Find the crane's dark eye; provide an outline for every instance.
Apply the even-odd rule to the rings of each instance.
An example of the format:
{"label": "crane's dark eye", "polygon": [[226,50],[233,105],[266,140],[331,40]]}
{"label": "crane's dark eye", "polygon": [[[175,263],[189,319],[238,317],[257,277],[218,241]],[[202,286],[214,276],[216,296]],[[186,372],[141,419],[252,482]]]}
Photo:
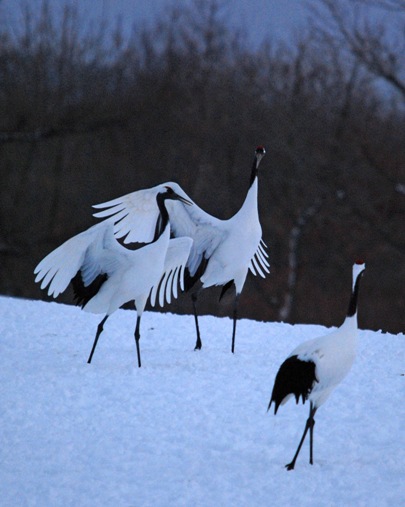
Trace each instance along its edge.
{"label": "crane's dark eye", "polygon": [[168,194],[173,194],[174,192],[172,188],[168,186],[165,186],[166,190]]}
{"label": "crane's dark eye", "polygon": [[260,145],[256,148],[256,153],[261,153],[261,154],[265,153],[265,149],[264,146]]}

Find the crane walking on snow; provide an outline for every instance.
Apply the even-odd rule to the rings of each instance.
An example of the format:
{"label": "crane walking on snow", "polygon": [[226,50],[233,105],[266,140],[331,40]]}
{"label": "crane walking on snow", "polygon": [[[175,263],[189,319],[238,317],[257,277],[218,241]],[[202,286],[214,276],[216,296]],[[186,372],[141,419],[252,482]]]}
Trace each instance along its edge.
{"label": "crane walking on snow", "polygon": [[114,223],[110,220],[106,220],[71,238],[49,254],[35,268],[36,282],[41,282],[42,290],[49,285],[48,295],[56,297],[72,282],[77,303],[86,311],[105,315],[99,325],[88,361],[90,363],[104,325],[109,316],[127,302],[134,300],[137,313],[135,336],[138,364],[141,368],[141,360],[139,343],[141,317],[150,294],[151,305],[155,305],[157,294],[161,307],[166,300],[170,304],[172,294],[177,298],[177,286],[179,282],[182,289],[184,288],[184,271],[193,241],[187,237],[170,239],[170,227],[169,216],[166,208],[168,200],[178,200],[187,205],[193,204],[176,193],[168,186],[163,186],[155,196],[158,212],[151,242],[136,250],[131,250],[121,245],[114,236]]}
{"label": "crane walking on snow", "polygon": [[[199,279],[203,285],[192,294],[192,298],[197,337],[195,349],[201,349],[202,345],[198,321],[197,308],[198,295],[201,290],[213,286],[222,286],[220,299],[234,283],[236,289],[233,311],[232,351],[234,353],[238,303],[249,269],[254,275],[258,274],[264,278],[269,271],[268,255],[266,251],[266,246],[262,239],[262,231],[258,214],[258,167],[265,153],[264,147],[258,146],[255,152],[248,191],[242,206],[234,216],[227,220],[222,220],[208,214],[196,205],[189,207],[177,202],[167,203],[172,233],[176,237],[186,236],[194,239],[187,265],[186,276],[186,290],[190,289]],[[170,182],[148,189],[137,191],[105,203],[100,204],[94,207],[106,209],[95,214],[98,218],[108,217],[115,221],[115,233],[117,238],[123,238],[124,243],[148,241],[153,230],[153,225],[157,211],[154,201],[154,196],[164,185],[169,185],[185,199],[192,202],[189,197],[178,184]]]}
{"label": "crane walking on snow", "polygon": [[315,422],[314,417],[317,410],[326,400],[337,385],[342,381],[349,371],[355,358],[356,341],[358,332],[357,317],[357,304],[360,281],[365,269],[365,264],[359,260],[353,267],[352,284],[352,290],[346,318],[342,325],[334,331],[328,334],[305,342],[294,349],[280,367],[276,377],[268,409],[275,403],[275,415],[280,405],[286,404],[290,397],[294,396],[297,404],[301,396],[303,404],[306,400],[310,400],[310,407],[309,414],[302,437],[292,461],[285,466],[289,470],[294,469],[295,463],[308,431],[310,432],[310,464],[313,464],[313,430]]}

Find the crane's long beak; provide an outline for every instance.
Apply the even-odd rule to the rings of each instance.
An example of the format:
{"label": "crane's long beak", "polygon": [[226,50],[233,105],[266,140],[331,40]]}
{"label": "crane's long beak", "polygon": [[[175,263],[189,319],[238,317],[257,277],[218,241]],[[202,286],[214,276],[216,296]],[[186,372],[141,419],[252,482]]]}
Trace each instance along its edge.
{"label": "crane's long beak", "polygon": [[194,204],[190,201],[182,197],[177,194],[174,195],[176,195],[176,199],[184,203],[185,204],[190,206]]}
{"label": "crane's long beak", "polygon": [[260,146],[256,148],[255,155],[256,167],[257,169],[263,157],[265,156],[266,152],[265,148],[262,146]]}

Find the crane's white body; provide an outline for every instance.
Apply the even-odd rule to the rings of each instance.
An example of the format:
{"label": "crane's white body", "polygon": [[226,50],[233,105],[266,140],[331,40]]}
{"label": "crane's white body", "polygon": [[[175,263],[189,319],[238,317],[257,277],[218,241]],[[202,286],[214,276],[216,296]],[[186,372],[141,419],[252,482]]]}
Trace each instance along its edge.
{"label": "crane's white body", "polygon": [[[350,370],[355,359],[358,333],[357,312],[353,315],[348,315],[341,326],[335,330],[325,335],[306,341],[299,345],[290,353],[288,357],[296,356],[300,361],[312,361],[315,365],[315,374],[316,380],[308,397],[316,409],[324,403],[334,389],[346,376]],[[354,264],[352,276],[352,293],[354,292],[356,280],[359,275],[364,269],[364,264]],[[280,404],[284,404],[292,395],[285,398]]]}
{"label": "crane's white body", "polygon": [[[355,359],[358,330],[357,321],[357,316],[348,317],[339,328],[326,335],[318,337],[300,344],[297,348],[293,350],[289,357],[297,355],[299,360],[304,361],[312,361],[315,365],[315,373],[317,380],[314,384],[308,398],[313,404],[317,408],[323,404],[335,388],[346,376],[349,372]],[[281,403],[283,404],[288,400],[286,399]]]}
{"label": "crane's white body", "polygon": [[[201,279],[204,288],[216,285],[224,285],[231,280],[234,280],[237,294],[242,291],[251,263],[259,249],[262,233],[261,225],[259,221],[257,205],[257,190],[258,184],[256,179],[249,191],[243,205],[237,213],[230,219],[221,223],[222,227],[222,240],[212,254],[208,263],[207,268]],[[265,263],[265,257],[259,257],[264,271],[268,272],[268,264]],[[260,269],[261,276],[265,276]]]}

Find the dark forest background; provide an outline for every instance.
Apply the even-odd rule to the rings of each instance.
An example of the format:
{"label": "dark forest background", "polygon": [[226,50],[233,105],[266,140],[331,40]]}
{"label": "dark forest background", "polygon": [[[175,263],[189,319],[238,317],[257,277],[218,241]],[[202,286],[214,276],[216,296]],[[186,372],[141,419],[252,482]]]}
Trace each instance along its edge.
{"label": "dark forest background", "polygon": [[[264,239],[268,246],[272,272],[265,280],[249,275],[240,303],[240,316],[262,320],[340,325],[347,307],[353,260],[363,257],[367,264],[359,305],[360,327],[397,333],[405,330],[405,9],[403,0],[372,0],[384,11],[395,15],[395,26],[363,16],[365,0],[342,1],[320,0],[310,2],[311,21],[301,33],[294,33],[289,44],[267,42],[253,51],[244,36],[227,25],[227,4],[218,0],[196,1],[187,7],[173,8],[149,27],[134,27],[131,37],[123,36],[119,21],[112,30],[107,25],[89,26],[74,7],[66,5],[61,16],[52,11],[52,2],[43,2],[41,11],[32,12],[27,1],[22,8],[23,20],[18,28],[0,24],[0,294],[46,300],[46,296],[34,282],[33,269],[43,256],[61,243],[96,222],[91,205],[165,181],[177,181],[203,209],[223,219],[237,212],[246,194],[255,146],[262,143],[268,151],[260,166],[259,205]],[[205,290],[201,310],[216,315],[231,315],[231,298],[217,303],[220,289]],[[183,295],[167,311],[191,313],[190,297]],[[69,292],[58,300],[71,303]]]}

